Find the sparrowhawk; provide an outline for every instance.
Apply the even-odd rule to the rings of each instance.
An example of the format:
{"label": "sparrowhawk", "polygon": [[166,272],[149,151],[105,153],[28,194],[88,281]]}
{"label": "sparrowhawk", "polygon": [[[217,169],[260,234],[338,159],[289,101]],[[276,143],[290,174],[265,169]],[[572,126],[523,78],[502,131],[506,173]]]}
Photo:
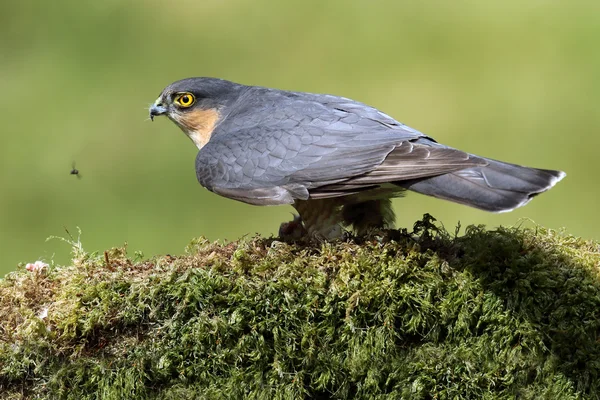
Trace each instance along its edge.
{"label": "sparrowhawk", "polygon": [[173,83],[165,88],[150,109],[150,117],[165,115],[181,128],[199,149],[196,159],[196,175],[201,185],[219,195],[254,205],[273,205],[292,204],[301,218],[281,226],[280,233],[294,235],[302,231],[312,236],[329,239],[341,236],[345,227],[352,227],[359,234],[373,228],[390,228],[395,219],[390,200],[408,190],[493,212],[506,212],[525,205],[535,196],[549,189],[566,175],[560,171],[530,168],[481,157],[440,144],[430,137],[365,104],[347,98],[330,95],[287,91],[255,86],[249,86],[214,78],[188,78]]}

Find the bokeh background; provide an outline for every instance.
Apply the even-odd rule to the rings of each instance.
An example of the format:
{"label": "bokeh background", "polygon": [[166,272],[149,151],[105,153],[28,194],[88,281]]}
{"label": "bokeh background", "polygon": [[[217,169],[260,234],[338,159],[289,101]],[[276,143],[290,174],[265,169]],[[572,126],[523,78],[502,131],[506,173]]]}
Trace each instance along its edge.
{"label": "bokeh background", "polygon": [[[368,103],[446,144],[482,155],[526,165],[566,170],[568,177],[556,187],[517,212],[495,215],[414,194],[394,202],[399,226],[409,227],[427,211],[451,229],[460,224],[513,225],[525,217],[552,228],[565,227],[569,233],[600,240],[598,204],[600,159],[600,3],[596,1],[383,1],[313,0],[289,1],[243,0],[26,1],[1,1],[0,7],[0,277],[20,263],[42,260],[68,263],[69,246],[59,241],[44,241],[51,235],[66,236],[63,226],[76,235],[79,226],[86,251],[99,251],[128,242],[130,252],[141,250],[146,255],[180,253],[191,238],[203,235],[211,239],[235,239],[247,234],[273,235],[281,222],[290,218],[291,207],[255,207],[217,197],[197,185],[193,166],[196,148],[168,119],[147,120],[147,107],[168,83],[189,76],[216,76],[244,83],[295,90],[338,94]],[[81,180],[69,174],[73,160],[82,174]]]}

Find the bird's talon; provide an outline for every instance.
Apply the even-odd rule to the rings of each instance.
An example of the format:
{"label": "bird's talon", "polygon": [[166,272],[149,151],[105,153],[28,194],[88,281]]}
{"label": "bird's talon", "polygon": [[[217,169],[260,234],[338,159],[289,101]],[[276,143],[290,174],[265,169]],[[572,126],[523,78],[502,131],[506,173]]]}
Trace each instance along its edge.
{"label": "bird's talon", "polygon": [[281,223],[279,230],[279,237],[284,241],[293,241],[298,240],[306,236],[308,233],[303,224],[301,217],[298,215],[291,214],[295,217],[292,221]]}

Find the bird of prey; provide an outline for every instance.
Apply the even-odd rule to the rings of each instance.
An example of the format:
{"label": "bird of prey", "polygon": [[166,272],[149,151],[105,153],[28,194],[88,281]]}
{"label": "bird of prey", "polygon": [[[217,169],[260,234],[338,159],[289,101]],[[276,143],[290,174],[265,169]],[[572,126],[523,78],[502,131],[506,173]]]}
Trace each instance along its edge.
{"label": "bird of prey", "polygon": [[199,183],[216,194],[253,205],[293,205],[300,217],[281,226],[280,233],[294,237],[303,234],[323,239],[333,239],[342,236],[345,227],[352,228],[360,235],[371,229],[391,227],[395,219],[390,200],[408,190],[492,212],[506,212],[525,205],[535,196],[551,188],[565,176],[565,172],[526,167],[481,157],[440,144],[430,137],[365,104],[346,98],[332,95],[287,91],[255,86],[249,86],[214,78],[199,77],[179,80],[166,87],[150,108],[150,119],[164,114],[182,130],[198,148],[195,167]]}

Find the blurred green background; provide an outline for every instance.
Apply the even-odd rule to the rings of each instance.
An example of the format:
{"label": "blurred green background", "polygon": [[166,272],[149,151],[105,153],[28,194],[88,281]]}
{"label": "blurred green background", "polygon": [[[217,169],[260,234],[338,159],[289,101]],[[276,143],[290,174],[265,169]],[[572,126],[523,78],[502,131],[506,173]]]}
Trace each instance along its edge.
{"label": "blurred green background", "polygon": [[[599,239],[598,184],[600,133],[600,3],[591,1],[451,1],[280,1],[251,0],[155,1],[46,1],[0,3],[0,254],[0,276],[16,267],[18,262],[47,261],[68,262],[69,246],[58,241],[44,241],[51,235],[65,236],[64,225],[75,235],[79,226],[86,251],[102,250],[128,242],[130,252],[141,250],[147,255],[181,252],[191,238],[204,235],[211,239],[234,239],[257,232],[267,235],[277,232],[279,223],[290,218],[291,207],[254,207],[215,196],[197,185],[194,170],[195,147],[168,119],[149,122],[146,108],[169,82],[189,76],[216,76],[244,83],[302,91],[331,93],[350,97],[376,107],[445,144],[481,155],[512,162],[567,171],[566,180],[522,209],[506,214],[491,214],[416,194],[394,201],[399,225],[407,227],[428,211],[452,230],[456,224],[514,225],[524,216],[551,228],[565,227],[572,234]],[[83,179],[68,174],[74,160]]]}

